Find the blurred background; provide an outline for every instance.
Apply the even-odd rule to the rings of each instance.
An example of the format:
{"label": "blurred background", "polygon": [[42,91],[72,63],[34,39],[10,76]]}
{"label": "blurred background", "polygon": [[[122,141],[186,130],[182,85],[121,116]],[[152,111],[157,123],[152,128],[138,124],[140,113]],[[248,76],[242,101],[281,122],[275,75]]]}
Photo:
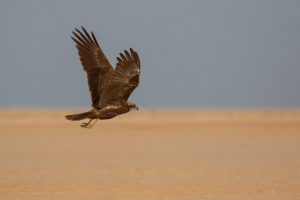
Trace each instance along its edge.
{"label": "blurred background", "polygon": [[[11,200],[29,200],[52,199],[64,200],[93,199],[144,200],[197,199],[253,199],[294,200],[300,197],[300,48],[300,0],[294,0],[124,0],[26,0],[0,0],[0,199]],[[75,27],[82,26],[94,32],[101,47],[113,66],[119,53],[131,47],[138,52],[141,62],[141,74],[140,85],[132,94],[129,100],[137,104],[141,111],[119,116],[110,120],[98,121],[92,129],[81,128],[80,124],[89,120],[72,122],[65,119],[65,115],[87,111],[91,102],[85,73],[80,63],[74,43],[70,37]]]}
{"label": "blurred background", "polygon": [[155,108],[164,107],[235,108],[300,108],[300,95],[299,91],[300,77],[300,1],[260,0],[245,1],[235,0],[206,0],[202,1],[194,0],[185,1],[173,0],[166,1],[162,0],[144,1],[139,0],[125,1],[120,0],[94,1],[64,1],[60,0],[46,1],[31,0],[25,1],[0,1],[0,107],[86,107],[91,104],[85,74],[80,64],[75,46],[70,37],[74,28],[82,25],[89,31],[93,31],[110,62],[114,66],[119,52],[132,47],[139,53],[142,65],[141,83],[129,99],[141,107]]}

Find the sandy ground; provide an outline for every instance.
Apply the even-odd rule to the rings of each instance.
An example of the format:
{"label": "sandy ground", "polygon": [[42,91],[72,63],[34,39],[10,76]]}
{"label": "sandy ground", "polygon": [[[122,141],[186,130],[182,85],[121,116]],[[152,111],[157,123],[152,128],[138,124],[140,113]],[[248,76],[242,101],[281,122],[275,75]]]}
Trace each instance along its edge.
{"label": "sandy ground", "polygon": [[79,127],[80,122],[72,122],[64,119],[63,115],[77,112],[73,110],[39,110],[1,109],[0,114],[0,200],[35,200],[39,199],[76,200],[108,200],[112,199],[141,200],[155,199],[166,200],[209,200],[288,199],[293,200],[300,199],[300,111],[258,111],[194,111],[188,110],[168,111],[150,110],[130,113],[111,120],[98,122],[93,129],[88,130]]}

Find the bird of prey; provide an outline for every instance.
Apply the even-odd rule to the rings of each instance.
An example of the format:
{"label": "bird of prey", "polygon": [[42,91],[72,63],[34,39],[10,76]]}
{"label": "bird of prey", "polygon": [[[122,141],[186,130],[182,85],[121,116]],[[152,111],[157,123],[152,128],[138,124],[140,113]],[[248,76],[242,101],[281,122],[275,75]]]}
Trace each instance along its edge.
{"label": "bird of prey", "polygon": [[93,109],[87,112],[64,116],[69,120],[76,121],[86,119],[90,120],[86,123],[82,123],[80,127],[91,128],[95,124],[98,119],[104,120],[109,119],[133,110],[138,110],[138,107],[133,103],[127,101],[130,95],[139,84],[140,66],[140,62],[138,54],[130,47],[130,53],[125,50],[124,53],[120,53],[120,57],[117,57],[117,61],[115,70],[111,65],[101,49],[93,33],[89,34],[83,26],[81,31],[76,28],[71,38],[75,42],[82,66],[87,75],[88,85],[91,96],[92,105]]}

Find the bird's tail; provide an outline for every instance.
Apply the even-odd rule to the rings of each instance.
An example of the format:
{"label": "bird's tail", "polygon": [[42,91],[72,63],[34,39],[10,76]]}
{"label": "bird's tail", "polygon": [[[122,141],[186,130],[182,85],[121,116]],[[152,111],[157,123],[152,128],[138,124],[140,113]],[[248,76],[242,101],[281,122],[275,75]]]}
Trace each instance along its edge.
{"label": "bird's tail", "polygon": [[85,119],[90,117],[90,112],[83,112],[85,113],[81,113],[72,115],[68,115],[64,116],[66,117],[66,119],[73,121],[77,121]]}

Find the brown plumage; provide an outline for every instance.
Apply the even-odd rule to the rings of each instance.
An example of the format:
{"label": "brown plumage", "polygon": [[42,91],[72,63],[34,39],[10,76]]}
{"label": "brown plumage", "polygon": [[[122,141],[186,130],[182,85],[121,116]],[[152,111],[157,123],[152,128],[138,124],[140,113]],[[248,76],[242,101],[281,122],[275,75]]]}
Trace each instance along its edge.
{"label": "brown plumage", "polygon": [[[138,109],[136,105],[127,101],[130,95],[139,84],[140,66],[140,62],[138,54],[130,47],[130,53],[125,50],[124,54],[120,53],[120,57],[117,57],[118,62],[117,62],[115,70],[111,65],[101,49],[92,31],[90,37],[89,33],[81,26],[83,32],[75,28],[76,32],[73,30],[74,37],[71,37],[76,44],[76,45],[82,66],[87,75],[89,89],[91,96],[92,105],[93,109],[87,112],[71,115],[67,115],[66,118],[73,121],[82,120],[87,118],[91,120],[87,123],[84,123],[80,126],[87,128],[91,128],[98,119],[109,119],[121,114],[123,114],[135,109]],[[95,121],[91,124],[94,119]]]}

